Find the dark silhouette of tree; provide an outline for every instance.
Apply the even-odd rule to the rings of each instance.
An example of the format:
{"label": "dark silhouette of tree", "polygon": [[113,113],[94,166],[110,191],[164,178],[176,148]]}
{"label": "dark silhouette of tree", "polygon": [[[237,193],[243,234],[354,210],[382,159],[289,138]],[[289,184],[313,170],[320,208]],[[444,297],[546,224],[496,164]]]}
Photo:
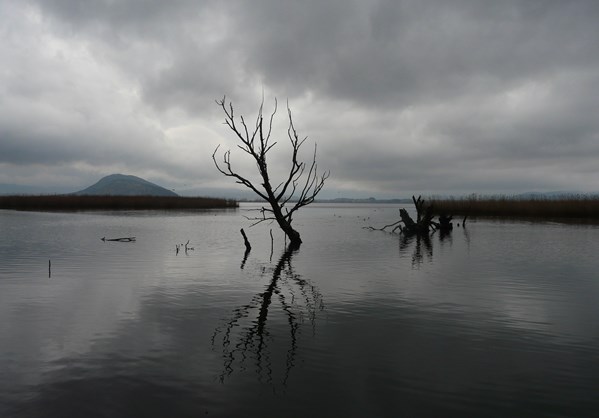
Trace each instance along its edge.
{"label": "dark silhouette of tree", "polygon": [[433,206],[430,202],[428,203],[420,197],[411,196],[414,204],[417,215],[415,222],[404,208],[399,210],[400,220],[391,224],[386,225],[381,228],[377,228],[370,226],[363,228],[372,230],[385,231],[389,228],[394,227],[389,231],[393,233],[399,230],[403,235],[422,234],[427,234],[432,230],[434,232],[438,230],[446,234],[453,229],[452,216],[448,216],[440,213],[438,222],[433,220],[435,215]]}
{"label": "dark silhouette of tree", "polygon": [[212,156],[216,168],[225,176],[235,178],[237,183],[244,185],[269,204],[259,209],[260,215],[249,219],[256,221],[252,225],[266,221],[276,221],[293,245],[299,245],[302,241],[299,234],[292,226],[293,216],[297,210],[313,202],[318,193],[322,190],[324,184],[330,173],[326,172],[319,176],[317,172],[316,153],[316,144],[314,150],[312,162],[308,164],[298,159],[298,152],[308,137],[300,139],[293,123],[291,110],[287,107],[289,121],[287,135],[292,147],[289,175],[278,184],[273,181],[268,170],[267,153],[278,143],[271,140],[273,120],[277,110],[277,103],[276,98],[274,110],[265,123],[263,116],[263,102],[260,106],[254,128],[249,128],[243,116],[237,118],[234,113],[233,105],[224,98],[216,103],[223,109],[225,116],[225,123],[233,132],[241,143],[237,146],[255,160],[261,180],[260,185],[256,185],[245,176],[241,175],[232,168],[230,157],[231,150],[224,152],[222,163],[217,162],[216,155],[220,146],[216,148]]}

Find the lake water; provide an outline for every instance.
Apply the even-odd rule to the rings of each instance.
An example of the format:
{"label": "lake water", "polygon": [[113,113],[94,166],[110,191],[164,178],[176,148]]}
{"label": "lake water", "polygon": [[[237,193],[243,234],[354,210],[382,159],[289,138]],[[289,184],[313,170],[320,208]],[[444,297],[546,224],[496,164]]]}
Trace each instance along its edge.
{"label": "lake water", "polygon": [[[481,416],[582,417],[599,416],[599,227],[510,221],[472,220],[449,235],[407,240],[392,234],[362,229],[369,225],[379,227],[398,220],[397,205],[313,205],[302,210],[294,221],[305,242],[298,251],[286,254],[283,236],[273,224],[249,228],[247,203],[238,210],[198,212],[165,212],[39,213],[0,211],[0,417],[316,417]],[[246,258],[239,228],[244,227],[254,248]],[[102,242],[101,237],[112,238],[136,236],[136,243]]]}

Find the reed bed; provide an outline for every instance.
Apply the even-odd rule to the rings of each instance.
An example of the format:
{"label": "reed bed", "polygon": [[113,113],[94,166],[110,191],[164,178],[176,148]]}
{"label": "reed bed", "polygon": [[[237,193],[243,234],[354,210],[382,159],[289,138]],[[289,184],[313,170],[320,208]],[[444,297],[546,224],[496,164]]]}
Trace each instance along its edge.
{"label": "reed bed", "polygon": [[101,196],[51,195],[38,195],[34,196],[24,195],[14,196],[0,196],[0,209],[43,211],[74,211],[97,210],[166,210],[189,209],[205,209],[234,208],[238,207],[238,201],[218,198],[196,197],[124,196]]}
{"label": "reed bed", "polygon": [[599,220],[599,196],[573,195],[556,198],[522,198],[506,196],[488,197],[447,198],[441,199],[436,198],[430,199],[435,214],[450,214],[455,216],[486,217],[557,219],[574,219]]}

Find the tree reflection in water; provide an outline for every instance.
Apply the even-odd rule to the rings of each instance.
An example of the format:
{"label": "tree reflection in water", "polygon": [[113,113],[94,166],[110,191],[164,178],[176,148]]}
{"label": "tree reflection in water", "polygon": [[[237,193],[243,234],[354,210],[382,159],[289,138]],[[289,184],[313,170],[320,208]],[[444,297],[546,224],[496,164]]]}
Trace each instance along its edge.
{"label": "tree reflection in water", "polygon": [[412,268],[418,267],[423,263],[425,254],[429,261],[432,260],[433,250],[430,234],[400,234],[399,247],[400,253],[404,253],[414,245],[414,249],[412,255]]}
{"label": "tree reflection in water", "polygon": [[[248,304],[237,307],[233,312],[232,317],[223,325],[216,328],[212,338],[212,347],[222,349],[224,368],[220,377],[221,383],[235,371],[236,366],[241,372],[254,367],[259,380],[264,380],[268,383],[278,383],[279,379],[275,377],[274,364],[278,364],[281,357],[280,362],[285,365],[280,381],[284,388],[295,364],[298,346],[298,338],[304,325],[309,324],[314,334],[317,313],[325,308],[322,297],[318,289],[293,271],[292,258],[299,247],[288,246],[269,275],[269,282],[264,291],[255,295]],[[273,347],[276,331],[272,325],[267,328],[267,318],[276,314],[277,307],[286,319],[287,337],[276,335],[277,341],[286,340],[287,348],[286,353],[279,347]],[[245,264],[246,254],[241,267]],[[265,274],[270,270],[264,269]]]}
{"label": "tree reflection in water", "polygon": [[[432,261],[433,255],[433,246],[432,239],[438,236],[438,242],[440,246],[449,245],[450,247],[453,243],[454,237],[458,232],[455,228],[453,231],[444,231],[442,230],[436,231],[431,234],[425,233],[426,234],[413,233],[411,234],[401,233],[399,237],[399,249],[400,255],[405,254],[413,247],[411,259],[412,263],[412,268],[419,268],[425,260]],[[464,240],[468,249],[470,248],[470,231],[465,227],[461,228],[463,234]]]}

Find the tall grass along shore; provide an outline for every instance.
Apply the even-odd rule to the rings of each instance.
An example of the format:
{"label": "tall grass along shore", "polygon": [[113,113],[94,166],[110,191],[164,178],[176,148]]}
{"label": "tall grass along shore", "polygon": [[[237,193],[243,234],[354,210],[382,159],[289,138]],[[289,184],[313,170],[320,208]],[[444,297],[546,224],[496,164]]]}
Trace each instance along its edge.
{"label": "tall grass along shore", "polygon": [[506,196],[490,197],[479,197],[473,196],[462,198],[434,198],[429,200],[435,214],[444,214],[457,216],[482,217],[525,218],[564,219],[599,220],[599,196],[572,195],[555,198],[540,197],[536,198],[522,198]]}
{"label": "tall grass along shore", "polygon": [[14,196],[0,196],[0,209],[43,211],[71,211],[94,210],[147,210],[202,209],[233,208],[239,207],[237,201],[217,198],[195,197],[129,196],[92,196],[56,195]]}

